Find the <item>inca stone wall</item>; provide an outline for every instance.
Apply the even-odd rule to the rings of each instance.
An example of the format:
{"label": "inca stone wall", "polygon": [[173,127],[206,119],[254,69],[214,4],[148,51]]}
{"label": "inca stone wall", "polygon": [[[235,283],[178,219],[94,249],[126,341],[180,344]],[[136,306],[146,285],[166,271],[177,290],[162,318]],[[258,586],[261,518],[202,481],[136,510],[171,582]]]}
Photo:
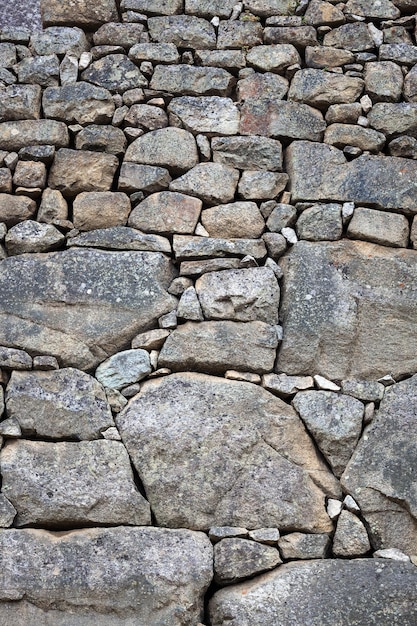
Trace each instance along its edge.
{"label": "inca stone wall", "polygon": [[122,0],[42,0],[42,17],[16,18],[17,3],[5,3],[0,34],[0,626],[415,626],[417,622],[417,136],[417,0]]}

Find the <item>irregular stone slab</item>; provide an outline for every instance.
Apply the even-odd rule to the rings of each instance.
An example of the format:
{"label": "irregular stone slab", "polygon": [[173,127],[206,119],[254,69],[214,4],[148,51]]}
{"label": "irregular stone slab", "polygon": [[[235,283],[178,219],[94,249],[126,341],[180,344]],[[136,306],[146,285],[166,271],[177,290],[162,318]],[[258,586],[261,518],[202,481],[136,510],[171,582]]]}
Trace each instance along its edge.
{"label": "irregular stone slab", "polygon": [[76,149],[81,150],[103,151],[118,156],[125,152],[127,145],[127,139],[122,129],[107,125],[92,125],[83,128],[75,137],[75,145]]}
{"label": "irregular stone slab", "polygon": [[169,92],[174,94],[195,96],[208,95],[225,97],[230,96],[235,83],[235,78],[229,72],[222,68],[208,67],[198,67],[184,64],[182,65],[169,65],[171,66],[156,65],[150,84],[151,89]]}
{"label": "irregular stone slab", "polygon": [[[80,28],[75,28],[63,26],[52,26],[42,31],[33,33],[30,38],[30,49],[33,54],[38,55],[49,55],[54,54],[63,55],[68,54],[79,58],[83,52],[88,51],[90,47],[85,34]],[[74,15],[71,16],[70,24],[74,25]],[[48,3],[43,0],[44,5]]]}
{"label": "irregular stone slab", "polygon": [[257,170],[282,171],[282,146],[280,142],[270,138],[253,136],[243,137],[237,137],[214,137],[211,142],[211,146],[213,151],[213,162],[219,163],[240,169],[253,170]]}
{"label": "irregular stone slab", "polygon": [[189,322],[176,328],[167,339],[160,353],[158,363],[159,367],[167,367],[174,371],[192,370],[223,375],[226,370],[231,369],[242,371],[254,371],[258,373],[265,373],[272,370],[275,358],[275,351],[278,343],[278,339],[275,328],[259,321],[245,323],[229,321],[195,323]]}
{"label": "irregular stone slab", "polygon": [[240,625],[247,624],[254,626],[290,626],[304,623],[307,615],[311,626],[331,626],[337,623],[347,623],[351,626],[392,626],[400,614],[402,626],[413,626],[417,616],[417,611],[414,600],[417,577],[416,567],[406,563],[376,561],[372,559],[352,560],[326,560],[288,564],[281,566],[275,571],[258,577],[253,580],[216,592],[209,605],[209,615],[211,626],[221,626],[229,621]]}
{"label": "irregular stone slab", "polygon": [[228,19],[231,15],[235,3],[234,0],[185,0],[185,13],[187,14],[196,15],[210,19],[214,16]]}
{"label": "irregular stone slab", "polygon": [[241,267],[241,259],[227,257],[229,258],[213,258],[205,260],[193,261],[185,261],[180,264],[180,275],[183,276],[197,277],[207,272],[214,271],[219,271],[225,269],[237,269]]}
{"label": "irregular stone slab", "polygon": [[[140,392],[116,418],[122,436],[144,485],[158,523],[167,526],[184,526],[209,530],[213,526],[238,526],[246,528],[276,527],[305,529],[309,532],[326,532],[333,527],[324,509],[324,491],[338,489],[336,481],[318,458],[313,445],[296,414],[288,405],[256,385],[193,373],[183,373],[145,382]],[[208,323],[184,325],[196,328]],[[249,341],[246,345],[248,353],[253,349]],[[194,333],[194,343],[198,343],[198,336]]]}
{"label": "irregular stone slab", "polygon": [[240,132],[244,135],[265,135],[278,138],[303,139],[314,141],[322,141],[326,125],[322,113],[316,109],[305,104],[286,101],[259,101],[250,99],[242,104],[241,113]]}
{"label": "irregular stone slab", "polygon": [[16,510],[6,497],[2,494],[0,494],[0,528],[6,528],[12,526],[15,517],[17,512]]}
{"label": "irregular stone slab", "polygon": [[177,260],[205,258],[208,257],[245,256],[249,255],[259,260],[266,256],[266,248],[263,240],[249,239],[229,239],[217,238],[197,237],[174,235],[173,242],[173,247],[175,254]]}
{"label": "irregular stone slab", "polygon": [[117,226],[122,226],[126,224],[131,208],[129,197],[125,193],[108,191],[106,192],[84,192],[76,196],[73,203],[73,222],[75,228],[83,231],[96,229],[101,227],[106,228]]}
{"label": "irregular stone slab", "polygon": [[32,359],[30,355],[24,351],[14,348],[4,346],[0,346],[0,367],[9,370],[28,370],[32,369]]}
{"label": "irregular stone slab", "polygon": [[335,26],[345,23],[345,18],[344,13],[337,7],[332,6],[331,3],[320,0],[311,0],[304,15],[304,19],[305,23],[317,26],[327,25],[328,26]]}
{"label": "irregular stone slab", "polygon": [[29,83],[45,87],[55,86],[59,84],[59,77],[60,65],[57,55],[45,55],[38,57],[28,57],[23,59],[17,66],[17,72],[19,83]]}
{"label": "irregular stone slab", "polygon": [[364,411],[364,405],[358,400],[350,396],[326,391],[305,391],[296,394],[292,402],[292,406],[296,409],[307,428],[315,440],[319,448],[329,463],[336,476],[340,477],[344,470],[355,448],[362,430],[362,422]]}
{"label": "irregular stone slab", "polygon": [[60,0],[42,0],[41,5],[42,21],[45,26],[56,24],[67,24],[74,25],[91,29],[107,22],[118,21],[118,15],[115,0],[95,0],[94,4],[87,0],[73,0],[68,4],[60,2]]}
{"label": "irregular stone slab", "polygon": [[128,455],[123,445],[115,441],[68,442],[50,443],[36,441],[18,440],[7,444],[0,452],[0,462],[3,478],[2,491],[18,511],[15,522],[18,527],[30,524],[45,525],[56,528],[96,523],[101,524],[147,525],[151,522],[149,504],[136,489]]}
{"label": "irregular stone slab", "polygon": [[281,553],[284,559],[318,559],[326,557],[331,544],[329,536],[326,534],[291,533],[282,537],[278,541],[278,545]]}
{"label": "irregular stone slab", "polygon": [[387,388],[379,409],[366,433],[366,437],[362,438],[348,465],[342,478],[345,488],[356,500],[369,527],[373,548],[398,548],[408,554],[415,554],[417,545],[417,487],[413,471],[416,461],[415,405],[417,394],[417,376],[413,377]]}
{"label": "irregular stone slab", "polygon": [[310,376],[288,376],[285,374],[267,374],[262,377],[262,386],[272,393],[285,398],[296,393],[301,390],[309,389],[314,387],[314,379]]}
{"label": "irregular stone slab", "polygon": [[400,100],[403,86],[403,75],[400,66],[390,61],[377,62],[367,63],[365,67],[365,91],[371,98],[373,102],[385,101],[392,102],[396,102]]}
{"label": "irregular stone slab", "polygon": [[138,43],[144,28],[143,24],[137,23],[127,23],[111,22],[103,25],[94,33],[93,38],[95,46],[109,45],[116,46],[121,46],[128,49]]}
{"label": "irregular stone slab", "polygon": [[381,151],[385,145],[386,137],[381,133],[369,128],[364,128],[357,125],[335,123],[328,126],[325,132],[324,138],[324,142],[335,146],[342,149],[346,146],[354,146],[359,148],[364,151],[366,150],[370,152],[376,153]]}
{"label": "irregular stone slab", "polygon": [[51,120],[23,120],[21,121],[16,121],[0,123],[0,149],[8,151],[17,151],[30,145],[52,145],[58,148],[68,146],[69,142],[69,136],[67,126],[62,122]]}
{"label": "irregular stone slab", "polygon": [[111,121],[115,107],[111,94],[108,90],[88,84],[88,83],[81,82],[59,87],[50,87],[45,90],[42,103],[45,117],[59,120],[71,124],[104,124]]}
{"label": "irregular stone slab", "polygon": [[190,97],[185,96],[180,98],[174,98],[170,103],[168,107],[168,113],[180,122],[183,128],[196,134],[203,133],[210,135],[236,135],[239,131],[239,124],[240,114],[238,109],[234,102],[229,98],[223,98],[216,96]]}
{"label": "irregular stone slab", "polygon": [[6,401],[8,417],[18,420],[23,436],[42,438],[88,440],[101,438],[101,432],[114,425],[111,413],[103,388],[92,376],[73,368],[66,368],[53,371],[13,372],[7,388]]}
{"label": "irregular stone slab", "polygon": [[251,49],[246,56],[248,64],[262,71],[283,72],[290,66],[296,64],[301,64],[301,58],[296,48],[290,44],[272,45],[256,46]]}
{"label": "irregular stone slab", "polygon": [[116,156],[104,153],[74,150],[62,148],[56,152],[52,166],[50,170],[48,181],[48,186],[53,189],[58,189],[64,196],[73,197],[82,192],[102,192],[109,191],[113,182],[114,176],[119,165],[119,161]]}
{"label": "irregular stone slab", "polygon": [[245,0],[244,5],[245,9],[256,15],[267,17],[273,15],[288,15],[293,13],[297,5],[297,0]]}
{"label": "irregular stone slab", "polygon": [[95,61],[81,74],[82,79],[90,82],[98,86],[109,90],[113,92],[122,93],[126,90],[143,87],[147,87],[148,82],[133,62],[124,54],[111,54]]}
{"label": "irregular stone slab", "polygon": [[373,19],[395,19],[401,16],[400,10],[389,0],[348,0],[345,9],[346,12],[352,14]]}
{"label": "irregular stone slab", "polygon": [[339,67],[349,63],[354,63],[355,57],[353,53],[346,50],[321,46],[308,46],[305,51],[306,66],[319,69]]}
{"label": "irregular stone slab", "polygon": [[369,113],[368,118],[372,127],[386,135],[389,139],[397,136],[406,134],[417,138],[417,104],[402,102],[400,103],[379,103],[375,104]]}
{"label": "irregular stone slab", "polygon": [[19,346],[39,354],[50,354],[57,357],[63,365],[87,369],[97,366],[102,360],[126,345],[130,338],[154,325],[159,317],[175,307],[176,299],[165,292],[175,275],[167,257],[157,253],[135,252],[113,252],[74,249],[67,251],[38,255],[10,257],[0,263],[0,344]]}
{"label": "irregular stone slab", "polygon": [[148,26],[151,40],[155,42],[171,43],[181,48],[204,49],[216,48],[216,34],[213,25],[208,21],[195,16],[185,15],[171,15],[173,16],[154,17],[148,18]]}
{"label": "irregular stone slab", "polygon": [[171,246],[169,240],[161,236],[150,234],[145,234],[132,228],[122,226],[110,227],[112,228],[98,229],[84,233],[67,240],[67,247],[82,247],[101,248],[109,250],[135,250],[151,252],[158,252],[171,253]]}
{"label": "irregular stone slab", "polygon": [[239,178],[239,171],[231,167],[217,163],[200,163],[194,167],[183,175],[170,183],[170,190],[195,196],[207,204],[212,205],[231,202],[234,198],[237,185]]}
{"label": "irregular stone slab", "polygon": [[349,557],[362,556],[369,552],[371,548],[367,532],[363,524],[359,518],[349,511],[343,510],[338,518],[336,530],[333,541],[333,555],[341,557]]}
{"label": "irregular stone slab", "polygon": [[319,45],[316,29],[312,26],[285,26],[281,27],[266,27],[264,30],[264,44],[290,44],[301,50],[309,46],[315,46]]}
{"label": "irregular stone slab", "polygon": [[379,49],[379,59],[382,61],[391,61],[411,66],[417,63],[417,52],[414,45],[407,43],[394,43],[392,44],[382,44]]}
{"label": "irregular stone slab", "polygon": [[37,120],[40,116],[41,94],[41,88],[37,85],[11,85],[0,89],[0,122],[23,120]]}
{"label": "irregular stone slab", "polygon": [[141,64],[142,61],[148,61],[159,64],[159,63],[170,64],[179,64],[180,58],[176,45],[169,43],[138,43],[131,47],[128,54],[130,59]]}
{"label": "irregular stone slab", "polygon": [[301,214],[297,221],[296,227],[296,231],[299,238],[312,241],[329,240],[337,240],[341,238],[343,233],[342,208],[340,204],[317,204],[304,210]]}
{"label": "irregular stone slab", "polygon": [[15,44],[9,43],[0,43],[0,67],[5,68],[10,68],[17,63],[16,48]]}
{"label": "irregular stone slab", "polygon": [[330,73],[322,70],[309,68],[297,71],[293,78],[288,95],[288,100],[304,103],[318,108],[322,110],[333,104],[354,102],[362,94],[364,83],[361,79],[349,76]]}
{"label": "irregular stone slab", "polygon": [[168,117],[165,111],[159,107],[145,104],[135,104],[130,107],[128,114],[124,117],[124,122],[126,126],[141,128],[146,131],[167,127],[168,125]]}
{"label": "irregular stone slab", "polygon": [[233,583],[271,569],[282,563],[278,550],[276,548],[245,539],[235,538],[226,538],[215,544],[214,550],[214,578],[217,583],[222,584],[228,584]]}
{"label": "irregular stone slab", "polygon": [[50,224],[42,224],[33,220],[26,220],[9,229],[5,238],[5,244],[8,255],[14,255],[28,253],[48,252],[56,249],[63,245],[66,240],[64,235],[56,228]]}
{"label": "irregular stone slab", "polygon": [[287,170],[290,176],[291,183],[292,201],[327,201],[354,202],[358,204],[372,204],[383,209],[403,209],[416,213],[415,192],[415,182],[417,174],[417,163],[410,159],[392,157],[364,155],[348,163],[342,151],[324,144],[294,141],[287,150]]}
{"label": "irregular stone slab", "polygon": [[392,247],[407,247],[409,239],[409,223],[405,216],[393,213],[379,211],[362,207],[358,207],[355,211],[349,224],[347,233],[350,238],[363,239],[376,243]]}
{"label": "irregular stone slab", "polygon": [[181,173],[194,167],[198,162],[198,155],[196,143],[192,134],[185,130],[171,127],[160,129],[146,133],[134,141],[128,148],[125,155],[125,162],[141,163],[156,166],[164,167],[169,169],[176,173]]}
{"label": "irregular stone slab", "polygon": [[286,279],[283,291],[281,316],[284,327],[284,337],[277,367],[288,374],[307,374],[318,373],[332,380],[342,380],[346,378],[377,379],[389,372],[396,378],[415,372],[417,368],[416,301],[416,294],[412,287],[417,279],[417,255],[415,251],[390,249],[372,244],[343,240],[338,242],[309,243],[299,241],[280,262]]}
{"label": "irregular stone slab", "polygon": [[245,200],[267,200],[276,198],[286,187],[289,180],[287,173],[280,173],[255,170],[256,171],[247,170],[242,173],[238,186],[238,195]]}
{"label": "irregular stone slab", "polygon": [[254,321],[258,320],[271,324],[278,324],[278,311],[280,290],[273,271],[266,267],[208,272],[196,281],[196,289],[205,319],[228,319],[238,321]]}
{"label": "irregular stone slab", "polygon": [[262,25],[255,21],[225,20],[220,23],[218,30],[217,48],[221,49],[236,48],[240,49],[244,47],[248,48],[262,44],[262,38],[263,34]]}
{"label": "irregular stone slab", "polygon": [[[78,626],[91,626],[105,622],[107,626],[132,626],[136,624],[169,624],[173,626],[193,626],[202,618],[204,594],[212,579],[212,548],[205,534],[182,530],[119,527],[83,529],[61,534],[32,529],[3,531],[0,535],[3,582],[1,589],[0,619],[11,626],[18,626],[23,620],[27,623],[67,626],[72,622]],[[38,562],[50,564],[34,573],[33,564]]]}
{"label": "irregular stone slab", "polygon": [[[16,196],[6,193],[0,193],[0,222],[6,223],[6,226],[10,227],[33,216],[36,211],[36,202],[33,200],[25,196]],[[0,133],[1,131],[1,125],[0,127]]]}
{"label": "irregular stone slab", "polygon": [[375,381],[345,380],[341,384],[343,393],[350,395],[366,402],[377,402],[381,401],[384,395],[385,388],[383,384]]}
{"label": "irregular stone slab", "polygon": [[129,219],[129,225],[144,232],[156,232],[166,234],[193,234],[200,215],[202,205],[202,201],[196,198],[179,193],[166,191],[153,194],[149,196],[135,207],[131,213]]}
{"label": "irregular stone slab", "polygon": [[120,389],[128,385],[139,381],[147,376],[152,370],[149,357],[149,353],[145,350],[137,349],[126,350],[113,355],[100,364],[95,373],[97,380],[105,387]]}
{"label": "irregular stone slab", "polygon": [[251,202],[240,201],[216,206],[203,210],[201,216],[201,222],[211,237],[228,238],[226,239],[241,238],[256,239],[261,236],[265,228],[265,221],[256,203]]}
{"label": "irregular stone slab", "polygon": [[127,10],[131,10],[149,15],[174,15],[182,12],[183,6],[183,0],[152,0],[152,3],[147,0],[121,0],[121,9]]}
{"label": "irregular stone slab", "polygon": [[354,23],[348,23],[332,30],[325,34],[323,42],[324,46],[340,48],[349,50],[353,52],[358,52],[371,50],[375,47],[375,43],[366,24],[362,22],[356,22]]}
{"label": "irregular stone slab", "polygon": [[[237,92],[239,100],[243,103],[254,100],[254,104],[259,104],[266,101],[270,104],[275,101],[283,99],[287,93],[289,85],[289,81],[284,77],[268,72],[264,73],[254,72],[247,77],[238,81],[237,86]],[[280,106],[283,103],[279,102]]]}
{"label": "irregular stone slab", "polygon": [[168,170],[162,167],[134,164],[135,163],[124,162],[121,167],[118,182],[118,189],[128,194],[137,192],[139,190],[152,193],[160,191],[167,188],[172,180]]}

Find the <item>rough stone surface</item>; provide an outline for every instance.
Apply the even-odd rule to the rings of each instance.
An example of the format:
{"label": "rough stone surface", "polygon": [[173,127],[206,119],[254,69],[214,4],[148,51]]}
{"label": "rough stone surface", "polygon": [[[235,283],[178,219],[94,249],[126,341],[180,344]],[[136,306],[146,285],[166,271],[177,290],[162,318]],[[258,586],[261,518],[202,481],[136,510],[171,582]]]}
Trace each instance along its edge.
{"label": "rough stone surface", "polygon": [[379,409],[366,433],[359,443],[342,478],[343,485],[358,503],[369,528],[373,548],[397,548],[408,554],[415,554],[417,543],[416,485],[413,475],[413,469],[415,461],[415,399],[417,391],[417,376],[387,388]]}
{"label": "rough stone surface", "polygon": [[26,220],[10,228],[5,238],[5,244],[7,252],[10,256],[25,253],[30,253],[47,252],[59,248],[65,241],[65,236],[56,228],[50,224],[41,224],[32,220]]}
{"label": "rough stone surface", "polygon": [[376,380],[390,371],[395,377],[415,372],[416,367],[415,324],[415,296],[412,287],[415,280],[416,260],[414,251],[389,249],[368,243],[342,241],[333,243],[317,243],[299,242],[281,262],[286,278],[282,295],[282,316],[284,328],[284,339],[278,359],[279,370],[291,374],[319,373],[331,379],[359,378]]}
{"label": "rough stone surface", "polygon": [[318,204],[304,210],[297,221],[296,229],[299,238],[312,241],[329,240],[337,240],[341,238],[343,231],[343,226],[341,210],[341,206],[337,204]]}
{"label": "rough stone surface", "polygon": [[400,103],[376,103],[370,112],[368,117],[372,127],[385,134],[388,138],[392,138],[398,135],[406,134],[413,137],[417,136],[417,104],[402,102]]}
{"label": "rough stone surface", "polygon": [[212,48],[216,48],[216,36],[214,28],[208,21],[195,16],[181,15],[172,15],[174,16],[152,17],[148,19],[148,24],[151,40],[160,43],[171,43],[182,48],[192,48],[197,49]]}
{"label": "rough stone surface", "polygon": [[244,135],[265,135],[277,138],[302,139],[317,141],[321,141],[326,125],[322,113],[311,106],[287,101],[258,101],[251,99],[245,101],[241,110],[241,117],[240,132]]}
{"label": "rough stone surface", "polygon": [[291,533],[282,537],[278,541],[279,550],[284,559],[292,560],[295,559],[319,559],[327,556],[330,545],[330,537],[326,534],[317,534]]}
{"label": "rough stone surface", "polygon": [[[351,201],[358,203],[371,204],[388,209],[393,208],[415,211],[416,207],[414,199],[417,164],[409,159],[364,155],[348,163],[342,152],[330,146],[301,141],[292,143],[287,150],[287,166],[290,177],[292,197],[294,201],[325,201],[331,200],[344,202]],[[312,161],[316,167],[311,168]]]}
{"label": "rough stone surface", "polygon": [[117,226],[103,229],[98,229],[80,234],[68,240],[68,247],[76,246],[81,247],[101,248],[109,250],[136,250],[150,252],[158,252],[171,253],[171,246],[169,240],[161,236],[150,234],[146,234],[132,228],[121,226]]}
{"label": "rough stone surface", "polygon": [[64,196],[72,197],[82,192],[101,192],[108,191],[111,187],[116,170],[118,166],[118,159],[113,155],[88,151],[80,151],[63,148],[56,152],[52,167],[49,174],[48,185],[53,189],[58,189]]}
{"label": "rough stone surface", "polygon": [[153,194],[149,196],[133,209],[129,217],[129,225],[144,232],[155,232],[165,234],[193,234],[201,212],[202,203],[199,199],[175,192],[166,191]]}
{"label": "rough stone surface", "polygon": [[197,165],[198,161],[197,147],[193,135],[186,130],[175,128],[164,128],[147,133],[133,142],[128,148],[125,155],[125,161],[163,167],[167,168],[176,173],[181,173]]}
{"label": "rough stone surface", "polygon": [[349,224],[347,233],[350,238],[357,239],[362,239],[386,246],[395,247],[407,247],[409,239],[409,223],[405,216],[394,213],[378,211],[362,207],[358,207],[355,211]]}
{"label": "rough stone surface", "polygon": [[[81,54],[89,49],[89,45],[85,34],[80,28],[76,28],[64,26],[52,26],[41,31],[33,33],[30,37],[30,50],[37,55],[66,54],[70,54],[79,58]],[[47,4],[46,0],[42,0]]]}
{"label": "rough stone surface", "polygon": [[[202,616],[204,595],[212,577],[212,550],[209,540],[203,534],[182,530],[119,527],[115,529],[90,528],[61,534],[32,529],[3,531],[1,535],[1,564],[3,575],[0,609],[0,618],[14,626],[18,625],[19,615],[26,615],[31,623],[45,623],[57,626],[67,626],[68,619],[81,626],[92,626],[104,618],[108,626],[133,626],[134,622],[169,624],[173,626],[193,626]],[[50,567],[41,567],[34,578],[32,567],[34,563],[50,563]],[[81,577],[80,562],[84,563]]]}
{"label": "rough stone surface", "polygon": [[72,0],[68,3],[62,3],[58,0],[41,0],[42,21],[46,25],[54,24],[53,25],[68,24],[91,28],[113,20],[117,18],[117,10],[115,0],[102,0],[92,3],[87,0]]}
{"label": "rough stone surface", "polygon": [[131,205],[128,197],[125,193],[117,192],[104,191],[102,192],[84,192],[77,195],[73,203],[73,219],[74,227],[83,231],[125,225],[131,210]]}
{"label": "rough stone surface", "polygon": [[200,96],[204,95],[211,96],[220,96],[225,97],[230,96],[235,80],[231,74],[223,68],[205,67],[198,67],[187,65],[157,65],[154,71],[150,85],[152,89],[164,91],[179,95]]}
{"label": "rough stone surface", "polygon": [[330,626],[336,623],[347,623],[351,626],[361,626],[365,623],[371,626],[390,626],[395,623],[413,626],[416,618],[416,610],[414,600],[417,571],[411,564],[391,562],[377,562],[373,559],[360,559],[352,561],[316,561],[283,565],[275,571],[256,578],[252,581],[218,591],[210,601],[209,612],[212,626],[222,626],[226,619],[237,624],[256,626],[273,626],[279,623],[286,626],[296,623],[302,624],[308,614],[311,626]]}
{"label": "rough stone surface", "polygon": [[179,178],[173,181],[170,185],[170,190],[195,196],[208,204],[213,205],[221,203],[227,203],[233,200],[239,178],[239,170],[219,163],[200,163],[194,167]]}
{"label": "rough stone surface", "polygon": [[150,525],[150,515],[149,504],[137,490],[135,486],[128,455],[122,443],[114,441],[66,442],[51,443],[21,440],[9,443],[0,452],[0,462],[3,479],[2,490],[17,510],[16,525],[20,527],[30,524],[44,525],[57,528],[95,523],[102,524],[119,524]]}
{"label": "rough stone surface", "polygon": [[31,217],[32,217],[36,210],[36,202],[25,196],[14,196],[4,193],[0,193],[0,221],[7,225],[6,226],[10,227]]}
{"label": "rough stone surface", "polygon": [[96,85],[114,92],[122,93],[127,90],[147,86],[147,81],[134,63],[126,56],[122,54],[111,54],[93,62],[81,75],[83,79]]}
{"label": "rough stone surface", "polygon": [[330,391],[305,391],[297,393],[291,405],[296,409],[307,428],[314,438],[319,448],[337,476],[341,475],[355,448],[362,430],[362,420],[365,406],[358,400],[350,396],[334,393]]}
{"label": "rough stone surface", "polygon": [[224,584],[228,584],[233,583],[271,569],[282,563],[278,550],[271,546],[266,546],[250,540],[237,538],[226,538],[216,544],[214,548],[214,578],[217,583]]}
{"label": "rough stone surface", "polygon": [[58,148],[68,146],[69,142],[69,137],[67,128],[64,123],[52,120],[21,120],[23,121],[5,122],[0,124],[0,149],[8,151],[20,150],[28,145],[53,145]]}
{"label": "rough stone surface", "polygon": [[37,120],[40,116],[41,94],[41,88],[37,85],[13,85],[1,88],[0,93],[0,122],[23,120]]}
{"label": "rough stone surface", "polygon": [[[295,413],[289,406],[256,385],[190,373],[184,373],[144,383],[141,391],[116,418],[121,434],[144,485],[151,505],[159,524],[204,529],[214,526],[226,526],[297,528],[312,532],[327,532],[332,526],[324,510],[324,492],[316,484],[327,484],[330,491],[335,487],[334,480],[317,456],[312,443]],[[297,498],[287,499],[286,493],[292,489]]]}
{"label": "rough stone surface", "polygon": [[[0,268],[1,320],[0,344],[18,346],[56,356],[64,364],[86,369],[91,368],[122,346],[137,333],[150,327],[157,318],[173,308],[175,299],[167,294],[166,290],[175,274],[164,256],[157,253],[135,252],[108,252],[96,250],[73,250],[29,257],[21,256],[5,259]],[[84,271],[88,266],[88,276]]]}
{"label": "rough stone surface", "polygon": [[18,420],[23,436],[43,438],[89,440],[101,438],[101,432],[114,425],[104,391],[100,384],[88,374],[72,368],[66,368],[53,371],[13,372],[7,388],[6,402],[8,417]]}
{"label": "rough stone surface", "polygon": [[115,108],[110,92],[106,89],[85,83],[81,82],[61,87],[50,87],[45,90],[42,102],[45,117],[62,121],[71,124],[77,123],[82,124],[93,124],[108,123],[112,118]]}
{"label": "rough stone surface", "polygon": [[227,369],[232,369],[262,373],[272,370],[275,357],[275,351],[278,341],[275,329],[264,322],[256,321],[245,323],[230,321],[214,321],[197,324],[187,323],[175,329],[167,339],[161,351],[159,358],[159,365],[177,371],[191,370],[219,374],[223,374]]}
{"label": "rough stone surface", "polygon": [[367,532],[363,524],[358,517],[348,511],[343,510],[338,518],[336,530],[334,537],[333,548],[333,552],[335,556],[344,557],[352,557],[365,555],[371,548]]}
{"label": "rough stone surface", "polygon": [[[174,235],[173,242],[173,247],[177,260],[192,259],[204,259],[208,257],[219,257],[238,256],[240,257],[251,256],[258,260],[262,259],[266,254],[266,250],[264,242],[258,239],[230,239],[186,236]],[[234,268],[233,259],[225,259],[222,263],[233,263]],[[214,269],[228,269],[223,265],[221,268],[209,266]],[[204,271],[211,271],[211,269],[207,269]]]}
{"label": "rough stone surface", "polygon": [[148,352],[146,350],[134,349],[120,352],[110,357],[100,364],[95,373],[95,377],[103,386],[118,389],[139,381],[147,376],[151,371],[151,366]]}
{"label": "rough stone surface", "polygon": [[217,137],[212,139],[211,144],[213,152],[213,162],[220,163],[240,169],[249,170],[257,170],[282,171],[282,147],[279,141],[265,137],[249,136],[245,137],[238,136],[234,137]]}
{"label": "rough stone surface", "polygon": [[361,95],[363,88],[363,81],[349,76],[337,75],[315,69],[305,69],[297,72],[291,84],[287,99],[294,101],[304,103],[321,109],[325,109],[330,105],[338,103],[350,103],[355,101]]}
{"label": "rough stone surface", "polygon": [[232,203],[220,205],[203,210],[201,216],[201,222],[211,237],[240,238],[244,237],[257,239],[261,235],[265,227],[265,222],[255,202],[249,202],[241,201]]}
{"label": "rough stone surface", "polygon": [[205,318],[215,320],[227,319],[246,322],[259,320],[271,324],[278,324],[279,286],[271,269],[265,268],[251,268],[235,270],[227,270],[220,272],[210,272],[205,274],[196,281],[196,290]]}
{"label": "rough stone surface", "polygon": [[196,133],[204,133],[209,135],[234,135],[238,133],[240,116],[239,111],[234,102],[229,98],[222,98],[218,96],[194,97],[185,96],[180,98],[176,98],[171,101],[168,108],[168,113],[172,114],[181,123],[182,127],[191,132]]}

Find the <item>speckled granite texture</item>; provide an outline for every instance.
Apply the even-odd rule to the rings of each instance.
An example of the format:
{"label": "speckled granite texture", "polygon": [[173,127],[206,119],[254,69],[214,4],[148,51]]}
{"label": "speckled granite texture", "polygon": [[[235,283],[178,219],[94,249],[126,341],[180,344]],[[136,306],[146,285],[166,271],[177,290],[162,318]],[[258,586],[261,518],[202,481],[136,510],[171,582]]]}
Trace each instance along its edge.
{"label": "speckled granite texture", "polygon": [[30,29],[31,30],[42,30],[40,11],[40,4],[39,0],[0,0],[0,28],[15,26],[22,26]]}

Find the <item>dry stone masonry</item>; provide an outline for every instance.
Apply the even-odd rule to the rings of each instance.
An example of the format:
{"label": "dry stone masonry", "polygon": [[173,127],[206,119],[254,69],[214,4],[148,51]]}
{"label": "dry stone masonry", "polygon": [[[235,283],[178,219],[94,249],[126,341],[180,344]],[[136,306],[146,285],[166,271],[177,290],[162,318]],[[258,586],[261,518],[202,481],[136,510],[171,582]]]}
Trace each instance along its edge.
{"label": "dry stone masonry", "polygon": [[417,0],[43,0],[27,3],[26,18],[17,19],[18,1],[0,14],[0,626],[402,626],[417,625]]}

